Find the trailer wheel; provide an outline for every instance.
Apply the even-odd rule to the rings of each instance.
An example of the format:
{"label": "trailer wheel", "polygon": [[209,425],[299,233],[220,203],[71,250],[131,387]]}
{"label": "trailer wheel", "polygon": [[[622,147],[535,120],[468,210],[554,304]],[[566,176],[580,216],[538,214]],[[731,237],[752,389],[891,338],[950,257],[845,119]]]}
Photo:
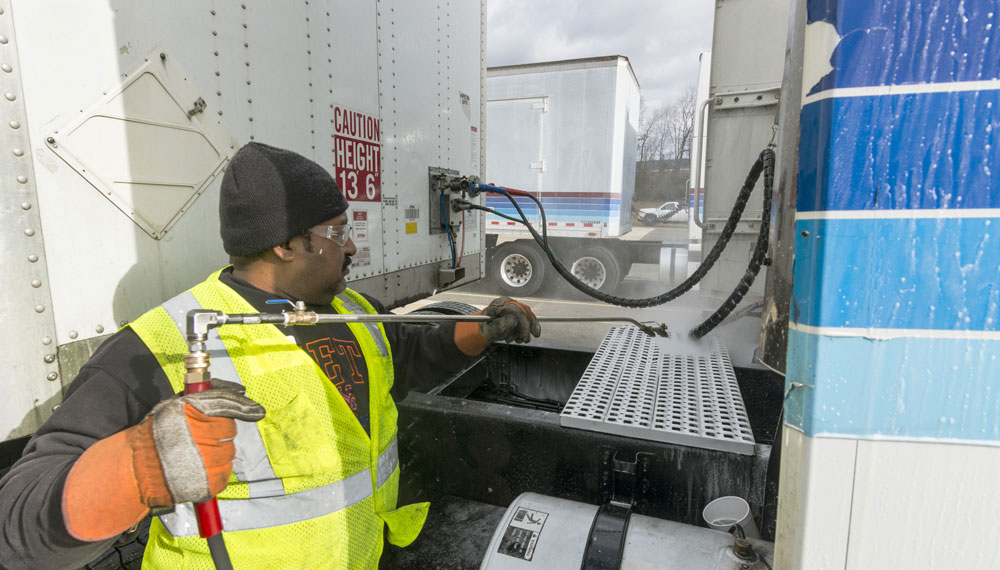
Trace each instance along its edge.
{"label": "trailer wheel", "polygon": [[493,254],[491,271],[501,289],[505,294],[524,297],[534,294],[540,287],[545,277],[545,260],[540,251],[534,248],[534,244],[526,245],[516,242],[501,245]]}
{"label": "trailer wheel", "polygon": [[423,315],[439,314],[446,315],[468,315],[477,312],[479,309],[474,306],[464,303],[452,301],[440,301],[428,305],[408,314]]}
{"label": "trailer wheel", "polygon": [[593,246],[578,251],[575,260],[570,268],[573,275],[589,286],[604,292],[610,292],[617,287],[621,279],[621,268],[616,258],[605,248],[601,246]]}
{"label": "trailer wheel", "polygon": [[644,225],[651,226],[655,225],[657,221],[657,217],[652,214],[646,214],[642,217],[642,221]]}

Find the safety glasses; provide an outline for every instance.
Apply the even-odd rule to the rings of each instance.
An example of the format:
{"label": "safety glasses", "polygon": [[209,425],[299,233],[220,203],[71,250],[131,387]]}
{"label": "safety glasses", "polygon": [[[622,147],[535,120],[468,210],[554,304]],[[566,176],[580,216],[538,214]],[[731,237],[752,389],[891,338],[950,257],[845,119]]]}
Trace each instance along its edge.
{"label": "safety glasses", "polygon": [[352,238],[352,226],[348,224],[336,226],[313,226],[309,231],[313,234],[331,241],[342,247]]}

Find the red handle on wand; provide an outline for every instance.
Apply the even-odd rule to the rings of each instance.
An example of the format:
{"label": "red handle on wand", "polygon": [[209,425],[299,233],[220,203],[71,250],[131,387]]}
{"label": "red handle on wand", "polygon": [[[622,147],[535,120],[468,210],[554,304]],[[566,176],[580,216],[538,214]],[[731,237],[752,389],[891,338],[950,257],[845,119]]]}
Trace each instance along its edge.
{"label": "red handle on wand", "polygon": [[[194,504],[199,529],[199,533],[202,538],[210,538],[222,532],[222,522],[216,498],[212,497],[209,501]],[[198,382],[185,384],[184,394],[190,394],[208,390],[211,386],[211,382]]]}

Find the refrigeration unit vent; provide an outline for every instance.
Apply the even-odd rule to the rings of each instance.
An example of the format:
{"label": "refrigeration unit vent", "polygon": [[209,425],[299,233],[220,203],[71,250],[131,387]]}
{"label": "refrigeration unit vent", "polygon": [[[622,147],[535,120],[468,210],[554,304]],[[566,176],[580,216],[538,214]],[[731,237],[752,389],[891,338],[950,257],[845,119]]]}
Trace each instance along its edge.
{"label": "refrigeration unit vent", "polygon": [[689,339],[686,334],[670,332],[667,337],[650,337],[635,327],[614,327],[606,335],[563,410],[559,419],[563,426],[750,455],[754,453],[755,442],[735,374],[724,343],[711,334],[699,340]]}

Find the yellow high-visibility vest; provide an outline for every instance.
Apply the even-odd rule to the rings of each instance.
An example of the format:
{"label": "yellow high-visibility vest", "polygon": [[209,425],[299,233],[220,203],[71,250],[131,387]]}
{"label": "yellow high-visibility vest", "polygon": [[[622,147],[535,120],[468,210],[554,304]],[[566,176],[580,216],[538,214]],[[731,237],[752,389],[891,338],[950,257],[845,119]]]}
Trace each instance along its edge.
{"label": "yellow high-visibility vest", "polygon": [[[380,323],[349,323],[368,368],[371,435],[367,434],[346,402],[315,361],[274,325],[225,325],[211,330],[207,346],[211,377],[242,383],[248,396],[263,405],[267,415],[259,423],[237,421],[236,460],[227,488],[218,496],[225,543],[235,569],[311,568],[376,568],[383,546],[383,528],[390,543],[405,547],[417,537],[428,514],[428,502],[396,508],[399,474],[396,434],[397,410],[389,392],[393,382],[392,352]],[[183,390],[186,313],[199,307],[231,313],[256,313],[256,309],[218,278],[221,269],[197,286],[150,311],[129,325],[156,357],[176,392]],[[205,540],[199,537],[192,504],[183,504],[153,520],[142,568],[214,569]],[[348,289],[332,303],[339,314],[376,312],[362,296]]]}

